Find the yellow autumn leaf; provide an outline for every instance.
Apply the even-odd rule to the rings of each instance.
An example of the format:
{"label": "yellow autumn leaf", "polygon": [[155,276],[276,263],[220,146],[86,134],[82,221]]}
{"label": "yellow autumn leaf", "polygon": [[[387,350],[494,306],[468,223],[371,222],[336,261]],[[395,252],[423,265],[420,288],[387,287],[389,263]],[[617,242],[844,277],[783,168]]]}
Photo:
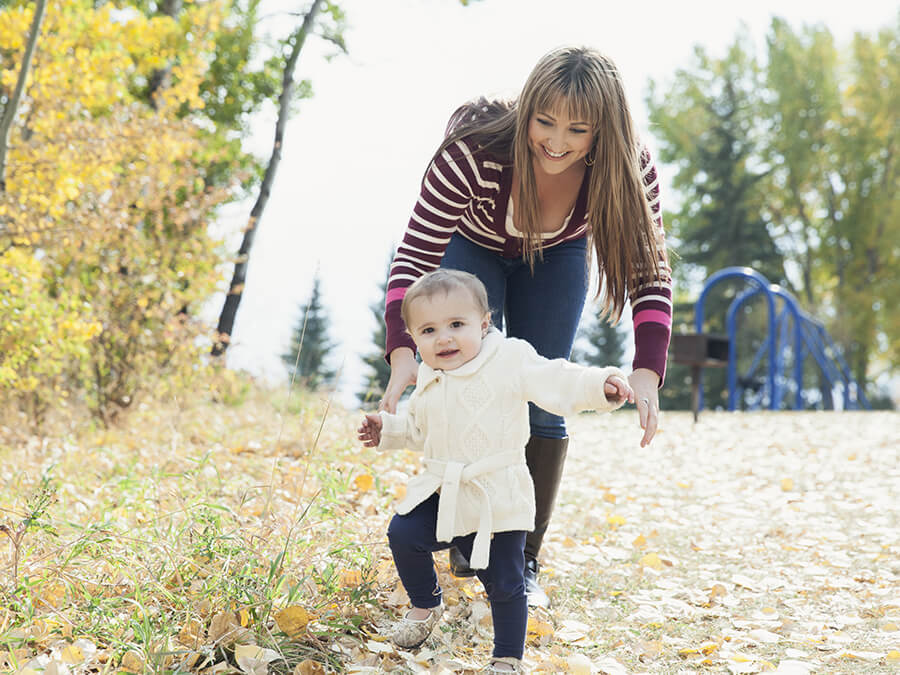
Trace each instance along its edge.
{"label": "yellow autumn leaf", "polygon": [[359,492],[366,492],[372,489],[374,485],[374,477],[370,474],[359,474],[354,480],[356,488]]}
{"label": "yellow autumn leaf", "polygon": [[83,662],[85,657],[81,648],[73,644],[69,644],[62,648],[59,653],[60,655],[60,659],[63,663],[70,664],[77,664]]}
{"label": "yellow autumn leaf", "polygon": [[781,481],[781,489],[786,492],[793,491],[794,487],[794,482],[792,478],[783,478]]}
{"label": "yellow autumn leaf", "polygon": [[626,519],[622,516],[618,514],[610,514],[607,518],[607,523],[611,526],[616,527],[626,524]]}
{"label": "yellow autumn leaf", "polygon": [[339,582],[342,587],[347,588],[354,588],[362,584],[363,580],[362,573],[358,570],[353,570],[343,569],[339,574]]}
{"label": "yellow autumn leaf", "polygon": [[610,492],[606,492],[603,496],[603,500],[609,503],[616,503],[617,498],[614,494]]}
{"label": "yellow autumn leaf", "polygon": [[542,638],[552,636],[554,632],[551,624],[540,620],[534,617],[529,617],[527,624],[527,636],[529,640],[534,641],[540,640]]}
{"label": "yellow autumn leaf", "polygon": [[144,668],[144,662],[141,656],[136,652],[132,650],[128,650],[123,656],[120,664],[120,668],[128,672],[137,673],[143,672]]}
{"label": "yellow autumn leaf", "polygon": [[633,547],[638,548],[644,548],[647,544],[646,538],[642,535],[638,535],[632,542]]}
{"label": "yellow autumn leaf", "polygon": [[648,553],[642,557],[639,561],[640,566],[649,567],[660,571],[663,567],[663,563],[659,557],[656,553]]}
{"label": "yellow autumn leaf", "polygon": [[275,620],[277,625],[280,630],[290,637],[295,638],[302,634],[311,620],[311,616],[307,610],[300,606],[295,605],[284,608],[275,614]]}
{"label": "yellow autumn leaf", "polygon": [[250,621],[250,617],[249,612],[246,608],[241,608],[237,613],[238,620],[241,627],[245,627],[249,626]]}
{"label": "yellow autumn leaf", "polygon": [[896,623],[892,622],[888,622],[882,625],[882,630],[884,631],[891,632],[896,631],[900,629]]}
{"label": "yellow autumn leaf", "polygon": [[324,666],[319,662],[309,659],[303,661],[296,665],[291,675],[325,675],[326,673]]}
{"label": "yellow autumn leaf", "polygon": [[892,650],[885,655],[885,661],[889,663],[900,663],[900,651],[896,650]]}

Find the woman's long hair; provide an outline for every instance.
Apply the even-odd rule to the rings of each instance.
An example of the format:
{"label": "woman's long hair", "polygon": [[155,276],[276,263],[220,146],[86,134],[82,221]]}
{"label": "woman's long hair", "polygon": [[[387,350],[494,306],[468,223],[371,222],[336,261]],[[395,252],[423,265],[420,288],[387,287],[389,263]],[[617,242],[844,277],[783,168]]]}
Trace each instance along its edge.
{"label": "woman's long hair", "polygon": [[528,136],[529,121],[538,111],[554,111],[562,104],[567,106],[569,118],[588,121],[592,129],[593,141],[587,158],[590,163],[587,208],[590,237],[601,283],[598,295],[603,294],[603,312],[617,321],[624,308],[627,294],[633,294],[640,286],[659,279],[663,253],[661,235],[652,217],[642,176],[641,160],[642,146],[637,136],[619,71],[610,59],[592,49],[567,47],[550,52],[539,61],[529,76],[517,102],[491,101],[484,98],[465,104],[455,111],[448,124],[446,137],[434,157],[438,157],[448,146],[464,138],[474,151],[481,150],[492,154],[502,163],[513,166],[518,179],[516,223],[524,238],[523,256],[531,266],[543,254],[536,183]]}

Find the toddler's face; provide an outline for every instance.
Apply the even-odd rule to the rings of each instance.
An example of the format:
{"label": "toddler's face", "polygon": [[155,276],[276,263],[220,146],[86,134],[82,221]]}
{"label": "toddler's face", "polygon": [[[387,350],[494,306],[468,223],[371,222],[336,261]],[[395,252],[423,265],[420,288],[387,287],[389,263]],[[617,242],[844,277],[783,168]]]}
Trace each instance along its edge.
{"label": "toddler's face", "polygon": [[419,297],[411,303],[408,312],[409,323],[408,328],[424,363],[435,369],[452,370],[471,360],[479,353],[482,341],[490,325],[490,312],[482,314],[468,290],[460,288],[451,290],[447,295],[439,293],[431,297]]}

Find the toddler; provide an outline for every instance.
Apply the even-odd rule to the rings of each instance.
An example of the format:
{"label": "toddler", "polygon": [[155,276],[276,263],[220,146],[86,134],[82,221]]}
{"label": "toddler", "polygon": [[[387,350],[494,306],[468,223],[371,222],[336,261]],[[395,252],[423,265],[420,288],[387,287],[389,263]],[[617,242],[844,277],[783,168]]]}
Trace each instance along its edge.
{"label": "toddler", "polygon": [[357,434],[365,446],[386,449],[410,448],[424,451],[424,471],[411,479],[388,529],[388,539],[398,573],[413,607],[393,629],[392,638],[397,647],[412,649],[428,639],[444,608],[431,553],[454,545],[464,554],[484,586],[490,602],[494,633],[494,649],[488,673],[519,672],[528,622],[524,575],[524,545],[526,532],[534,528],[535,498],[524,450],[529,435],[528,401],[558,415],[571,415],[583,410],[610,411],[635,398],[624,373],[617,368],[587,368],[562,359],[545,360],[524,340],[507,338],[491,326],[486,290],[474,274],[439,268],[411,284],[402,302],[401,315],[423,361],[406,412],[367,414]]}

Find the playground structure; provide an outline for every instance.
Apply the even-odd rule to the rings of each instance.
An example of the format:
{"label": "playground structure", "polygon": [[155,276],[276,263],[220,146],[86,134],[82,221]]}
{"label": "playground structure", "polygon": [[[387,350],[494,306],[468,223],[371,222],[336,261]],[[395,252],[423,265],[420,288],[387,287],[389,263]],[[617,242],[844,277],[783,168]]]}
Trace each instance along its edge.
{"label": "playground structure", "polygon": [[[812,356],[830,393],[839,388],[842,408],[848,410],[871,408],[863,390],[854,379],[846,362],[822,323],[801,309],[796,299],[779,285],[770,283],[763,275],[748,267],[727,267],[708,277],[695,306],[695,334],[673,336],[673,357],[675,362],[692,366],[692,404],[695,420],[704,404],[702,369],[706,367],[727,367],[728,410],[735,411],[744,397],[745,390],[753,383],[759,383],[760,394],[756,403],[749,406],[778,410],[782,408],[789,383],[793,382],[793,410],[803,410],[805,403],[803,384],[804,366],[807,356]],[[746,371],[739,376],[737,364],[737,315],[746,302],[763,294],[768,318],[766,338],[760,345]],[[744,281],[749,287],[734,298],[726,312],[726,336],[703,333],[705,301],[711,290],[721,282],[735,279]],[[760,381],[756,374],[764,356],[766,361],[766,376]],[[830,395],[823,397],[829,408],[834,408],[834,398]],[[788,362],[792,365],[790,375],[785,368]]]}

